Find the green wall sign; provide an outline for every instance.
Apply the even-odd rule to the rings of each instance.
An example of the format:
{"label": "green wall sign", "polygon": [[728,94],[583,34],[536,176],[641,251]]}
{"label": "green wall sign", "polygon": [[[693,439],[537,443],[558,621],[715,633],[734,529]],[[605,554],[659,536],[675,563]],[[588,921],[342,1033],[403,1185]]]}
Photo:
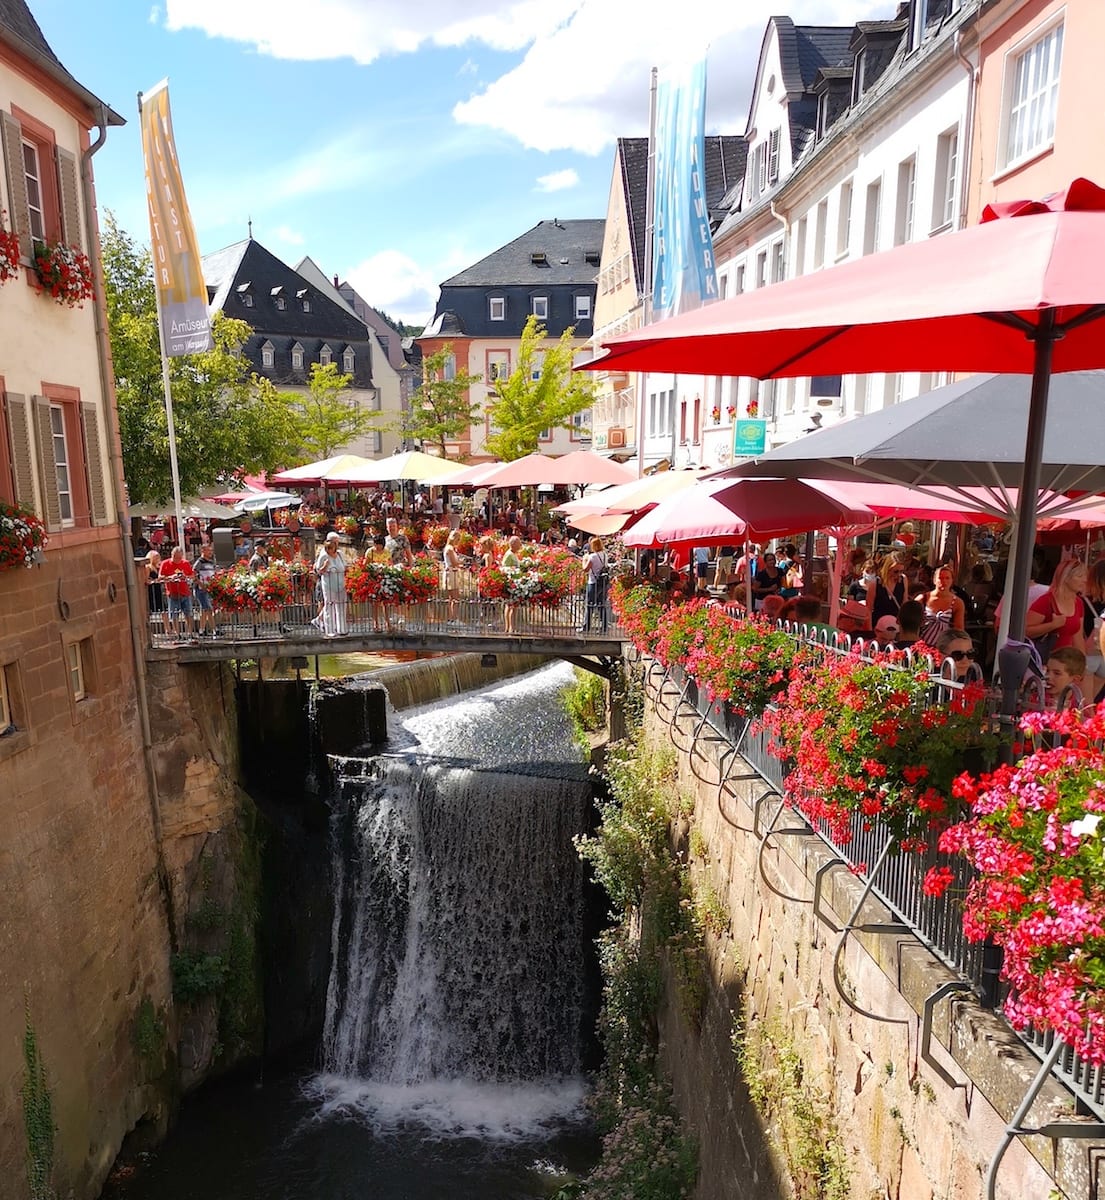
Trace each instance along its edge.
{"label": "green wall sign", "polygon": [[736,420],[734,424],[734,442],[733,453],[735,457],[754,457],[764,453],[766,444],[766,420],[762,419],[749,418]]}

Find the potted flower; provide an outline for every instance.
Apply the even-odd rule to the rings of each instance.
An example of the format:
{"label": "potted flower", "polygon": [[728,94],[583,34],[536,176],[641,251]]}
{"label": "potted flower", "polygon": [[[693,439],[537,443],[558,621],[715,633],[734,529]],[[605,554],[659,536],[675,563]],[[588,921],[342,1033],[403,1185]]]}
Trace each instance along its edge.
{"label": "potted flower", "polygon": [[730,422],[735,418],[737,410],[735,405],[731,404],[727,406],[727,412]]}
{"label": "potted flower", "polygon": [[[21,255],[18,235],[14,231],[10,231],[0,227],[0,284],[14,277],[19,273],[21,262]],[[0,219],[4,216],[4,211],[0,209]]]}
{"label": "potted flower", "polygon": [[393,605],[426,603],[437,589],[440,573],[439,565],[429,557],[417,556],[411,565],[387,563],[353,563],[348,566],[345,575],[346,594],[355,602]]}
{"label": "potted flower", "polygon": [[763,721],[771,736],[771,751],[793,765],[785,783],[785,796],[813,823],[823,822],[831,839],[842,845],[851,839],[853,817],[884,823],[904,851],[927,852],[931,834],[944,828],[956,813],[952,784],[966,754],[986,747],[984,690],[981,685],[965,687],[944,704],[933,704],[928,671],[861,658],[858,654],[841,655],[809,651],[796,663],[777,707],[768,710]]}
{"label": "potted flower", "polygon": [[41,551],[48,542],[45,528],[38,516],[30,509],[18,504],[10,504],[0,501],[0,571],[22,567],[30,567],[39,559]]}
{"label": "potted flower", "polygon": [[93,274],[90,259],[77,248],[61,242],[51,243],[35,241],[33,257],[34,267],[42,290],[48,292],[58,303],[73,307],[80,307],[93,296]]}
{"label": "potted flower", "polygon": [[[1071,710],[1061,713],[1031,713],[1021,721],[1026,731],[1061,739],[1058,745],[1034,751],[1014,766],[1003,766],[977,780],[964,774],[955,781],[957,795],[970,806],[970,817],[944,831],[939,849],[963,855],[979,874],[968,890],[963,905],[963,931],[971,942],[991,937],[1004,949],[1002,976],[1013,986],[1004,1008],[1015,1029],[1051,1030],[1092,1064],[1105,1066],[1105,717],[1100,709],[1086,715]],[[933,868],[926,877],[925,892],[940,896],[953,879],[949,868]]]}
{"label": "potted flower", "polygon": [[349,536],[356,536],[360,531],[360,525],[356,517],[351,515],[340,515],[335,518],[334,525],[337,531],[342,534]]}
{"label": "potted flower", "polygon": [[713,423],[716,424],[720,423],[721,415],[721,409],[719,405],[714,405],[711,410],[711,418]]}
{"label": "potted flower", "polygon": [[250,571],[245,563],[240,563],[232,568],[218,572],[210,579],[207,589],[215,609],[219,611],[237,612],[275,611],[293,602],[294,579],[305,574],[305,566],[294,571],[288,563],[280,560],[259,571]]}
{"label": "potted flower", "polygon": [[759,407],[757,399],[750,399],[746,407],[747,416],[750,418],[756,418],[758,415],[758,411]]}
{"label": "potted flower", "polygon": [[705,624],[697,641],[686,655],[685,667],[703,687],[710,699],[726,702],[742,717],[759,717],[787,688],[791,669],[799,654],[798,644],[792,636],[758,617],[734,617],[714,605],[706,609]]}

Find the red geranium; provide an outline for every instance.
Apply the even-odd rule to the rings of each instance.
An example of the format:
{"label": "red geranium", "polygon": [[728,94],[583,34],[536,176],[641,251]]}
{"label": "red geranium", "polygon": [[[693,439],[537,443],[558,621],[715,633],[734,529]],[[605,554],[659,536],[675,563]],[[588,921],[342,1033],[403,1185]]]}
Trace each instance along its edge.
{"label": "red geranium", "polygon": [[80,307],[94,295],[92,266],[89,257],[75,247],[62,243],[35,242],[33,259],[36,272],[43,290],[48,292],[58,303],[73,307]]}

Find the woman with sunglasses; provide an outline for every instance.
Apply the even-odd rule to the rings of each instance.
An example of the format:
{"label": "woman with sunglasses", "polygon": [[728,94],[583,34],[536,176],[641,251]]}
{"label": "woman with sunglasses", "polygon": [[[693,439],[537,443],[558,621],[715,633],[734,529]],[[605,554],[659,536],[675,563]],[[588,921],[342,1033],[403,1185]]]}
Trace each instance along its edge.
{"label": "woman with sunglasses", "polygon": [[897,617],[900,607],[908,599],[904,564],[896,555],[888,555],[883,562],[877,576],[868,578],[865,601],[868,610],[871,628],[876,626],[880,618],[887,616]]}
{"label": "woman with sunglasses", "polygon": [[946,630],[937,637],[933,648],[941,658],[941,661],[949,659],[953,662],[956,679],[961,681],[967,676],[975,657],[975,650],[972,640],[963,632],[954,628]]}

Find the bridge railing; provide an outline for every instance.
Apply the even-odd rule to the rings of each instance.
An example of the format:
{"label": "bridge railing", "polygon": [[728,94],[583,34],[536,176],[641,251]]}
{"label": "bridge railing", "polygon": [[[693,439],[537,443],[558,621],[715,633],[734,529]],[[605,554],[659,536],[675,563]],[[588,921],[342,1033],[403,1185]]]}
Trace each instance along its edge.
{"label": "bridge railing", "polygon": [[[602,609],[592,609],[589,622],[585,592],[567,595],[560,604],[510,603],[462,593],[455,601],[440,593],[423,603],[401,605],[347,602],[342,619],[331,624],[339,633],[337,638],[407,635],[506,636],[610,640],[621,636],[621,629],[607,606],[604,623]],[[163,648],[210,637],[235,641],[294,641],[323,636],[320,606],[312,586],[296,581],[289,601],[274,609],[246,608],[239,611],[215,611],[204,614],[194,599],[191,619],[170,618],[167,599],[165,612],[146,612],[150,646]]]}

